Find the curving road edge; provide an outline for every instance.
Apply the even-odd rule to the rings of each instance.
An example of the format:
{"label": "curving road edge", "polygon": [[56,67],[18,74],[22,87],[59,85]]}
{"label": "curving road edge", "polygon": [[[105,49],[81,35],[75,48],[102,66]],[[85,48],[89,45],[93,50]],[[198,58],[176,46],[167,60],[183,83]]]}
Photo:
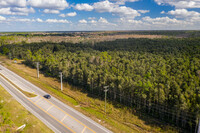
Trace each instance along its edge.
{"label": "curving road edge", "polygon": [[[112,132],[79,112],[72,108],[68,106],[54,97],[50,98],[52,99],[46,99],[42,97],[46,94],[48,94],[46,92],[29,82],[13,72],[1,65],[0,66],[0,74],[4,76],[0,76],[0,85],[6,89],[15,99],[29,111],[38,118],[46,125],[55,132],[58,133],[72,133],[70,132],[79,133],[112,133]],[[29,98],[27,97],[14,86],[9,82],[10,81],[14,84],[22,90],[36,94],[37,96],[33,98]],[[6,77],[9,81],[7,81],[4,77]]]}

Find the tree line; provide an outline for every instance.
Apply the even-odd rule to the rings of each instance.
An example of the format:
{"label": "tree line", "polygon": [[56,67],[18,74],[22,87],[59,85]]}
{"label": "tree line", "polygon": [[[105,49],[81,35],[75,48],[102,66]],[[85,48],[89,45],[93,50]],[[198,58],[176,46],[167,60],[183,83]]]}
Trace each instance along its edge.
{"label": "tree line", "polygon": [[[145,109],[148,113],[161,114],[167,109],[177,111],[174,113],[187,117],[188,112],[192,113],[192,117],[198,118],[200,114],[200,39],[196,38],[186,38],[184,39],[123,39],[112,41],[93,43],[78,43],[74,44],[70,43],[55,43],[45,42],[41,43],[2,45],[0,48],[0,52],[5,55],[11,54],[13,58],[17,58],[24,59],[24,63],[35,68],[35,62],[40,62],[40,68],[43,73],[47,75],[59,78],[59,72],[62,70],[65,81],[81,88],[89,93],[95,94],[103,98],[104,96],[104,86],[109,86],[108,98],[112,101],[116,101],[120,103],[141,109]],[[176,117],[170,116],[170,118],[176,121]],[[165,119],[165,115],[159,115]],[[186,127],[190,123],[185,123]]]}

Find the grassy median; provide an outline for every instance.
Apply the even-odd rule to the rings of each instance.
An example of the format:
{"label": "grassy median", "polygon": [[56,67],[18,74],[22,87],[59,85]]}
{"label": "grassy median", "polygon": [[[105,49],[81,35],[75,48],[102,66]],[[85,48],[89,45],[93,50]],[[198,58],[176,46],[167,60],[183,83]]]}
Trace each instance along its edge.
{"label": "grassy median", "polygon": [[129,108],[121,105],[120,104],[116,104],[114,105],[108,101],[107,106],[107,113],[105,116],[104,109],[104,101],[97,98],[91,97],[89,97],[87,93],[81,92],[80,88],[73,87],[66,83],[64,83],[64,90],[62,93],[60,90],[60,84],[58,80],[54,78],[49,77],[45,77],[42,73],[39,80],[37,77],[36,70],[28,67],[22,64],[20,60],[18,63],[13,63],[5,57],[0,55],[0,59],[4,65],[5,66],[19,75],[28,80],[48,93],[52,95],[60,100],[65,103],[79,111],[88,116],[97,122],[106,127],[114,132],[128,133],[129,132],[140,132],[144,133],[151,132],[177,132],[177,130],[170,126],[167,126],[166,123],[163,123],[157,120],[147,116],[142,115],[139,115],[135,112]]}
{"label": "grassy median", "polygon": [[0,77],[1,76],[14,86],[16,88],[20,91],[26,96],[29,98],[31,98],[36,96],[38,96],[34,94],[23,90],[17,86],[3,75],[0,73]]}

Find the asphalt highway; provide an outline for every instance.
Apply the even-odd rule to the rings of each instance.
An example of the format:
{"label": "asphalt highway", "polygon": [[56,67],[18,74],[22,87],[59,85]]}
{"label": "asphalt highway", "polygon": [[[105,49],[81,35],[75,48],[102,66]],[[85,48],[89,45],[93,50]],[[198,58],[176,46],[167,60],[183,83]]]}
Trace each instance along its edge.
{"label": "asphalt highway", "polygon": [[[34,115],[38,118],[51,129],[55,132],[68,133],[74,132],[75,133],[110,133],[112,132],[79,112],[60,101],[54,97],[51,97],[51,99],[45,99],[43,96],[48,93],[45,92],[41,89],[11,71],[1,65],[0,66],[0,74],[7,78],[10,81],[8,81],[1,76],[0,77],[0,85],[4,87],[12,96],[28,110]],[[27,97],[15,87],[10,83],[11,82],[21,89],[28,92],[33,93],[37,95],[36,97],[30,98]]]}

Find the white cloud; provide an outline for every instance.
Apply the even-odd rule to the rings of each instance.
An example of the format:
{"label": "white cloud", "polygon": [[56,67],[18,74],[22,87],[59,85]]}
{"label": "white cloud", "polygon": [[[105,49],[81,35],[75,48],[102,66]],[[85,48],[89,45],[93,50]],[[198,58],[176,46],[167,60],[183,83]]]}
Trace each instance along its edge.
{"label": "white cloud", "polygon": [[124,18],[120,18],[118,22],[120,23],[129,24],[127,23],[136,24],[140,24],[138,23],[142,24],[144,23],[140,20],[137,20]]}
{"label": "white cloud", "polygon": [[19,22],[37,22],[42,23],[46,22],[47,23],[69,23],[69,21],[65,19],[59,19],[61,20],[55,19],[48,19],[45,21],[43,21],[43,20],[39,18],[35,19],[25,18],[20,18],[12,17],[7,20],[9,22],[14,22],[12,21]]}
{"label": "white cloud", "polygon": [[30,13],[35,13],[35,10],[32,8],[20,8],[16,7],[12,8],[8,7],[6,8],[0,8],[0,14],[9,15],[22,15],[26,16]]}
{"label": "white cloud", "polygon": [[88,4],[84,3],[85,4],[75,4],[77,5],[73,7],[77,10],[89,11],[92,11],[94,9],[93,6],[92,6]]}
{"label": "white cloud", "polygon": [[25,7],[27,3],[26,4],[26,0],[0,0],[0,7]]}
{"label": "white cloud", "polygon": [[136,24],[142,24],[144,23],[140,20],[128,20],[129,23]]}
{"label": "white cloud", "polygon": [[[124,18],[120,18],[119,22],[118,20],[118,24],[117,28],[125,30],[156,30],[154,29],[161,30],[185,30],[194,29],[194,27],[199,27],[200,21],[188,20],[184,20],[182,19],[180,20],[176,18],[162,17],[150,18],[152,17],[146,16],[148,17],[144,17],[140,20],[128,19]],[[200,20],[200,17],[199,19],[195,18],[198,20]]]}
{"label": "white cloud", "polygon": [[18,18],[14,19],[9,20],[11,21],[22,22],[35,22],[35,20],[34,19],[22,18]]}
{"label": "white cloud", "polygon": [[23,18],[21,19],[17,19],[14,21],[23,22],[34,22],[34,20]]}
{"label": "white cloud", "polygon": [[15,15],[15,14],[11,12],[10,8],[0,8],[0,14],[9,15]]}
{"label": "white cloud", "polygon": [[149,10],[138,10],[138,12],[143,13],[147,13],[151,11]]}
{"label": "white cloud", "polygon": [[97,22],[96,20],[92,20],[90,21],[89,22],[89,23],[94,24],[98,23]]}
{"label": "white cloud", "polygon": [[11,17],[7,19],[7,22],[24,22],[28,23],[35,22],[40,22],[40,23],[44,22],[42,19],[38,18],[36,19],[24,18]]}
{"label": "white cloud", "polygon": [[69,23],[69,21],[65,19],[63,20],[64,19],[59,20],[55,19],[48,19],[44,22],[51,23]]}
{"label": "white cloud", "polygon": [[38,18],[37,17],[36,22],[38,22],[42,23],[44,21],[42,19]]}
{"label": "white cloud", "polygon": [[97,18],[94,17],[88,17],[89,20],[93,20]]}
{"label": "white cloud", "polygon": [[143,21],[153,25],[161,25],[159,26],[163,25],[161,26],[166,25],[170,25],[168,26],[173,25],[188,24],[190,23],[187,22],[182,20],[178,20],[174,18],[164,17],[151,18],[148,16],[141,19],[143,20]]}
{"label": "white cloud", "polygon": [[112,3],[107,0],[99,2],[93,4],[94,9],[98,12],[102,13],[104,12],[108,12],[114,14],[116,14],[122,17],[135,18],[136,16],[140,16],[140,12],[139,14],[138,11],[133,9],[129,7],[124,6],[120,6],[116,4]]}
{"label": "white cloud", "polygon": [[96,25],[103,27],[108,26],[118,26],[116,24],[108,22],[108,20],[102,17],[100,17],[98,21],[92,20],[91,19],[90,23]]}
{"label": "white cloud", "polygon": [[163,11],[159,13],[164,14],[165,14],[165,11]]}
{"label": "white cloud", "polygon": [[112,0],[117,2],[116,3],[116,4],[123,5],[127,2],[135,2],[140,0]]}
{"label": "white cloud", "polygon": [[107,19],[100,17],[100,20],[99,18],[98,22],[103,23],[108,23]]}
{"label": "white cloud", "polygon": [[[119,1],[115,3],[113,3],[107,0],[105,0],[103,1],[97,2],[92,5],[86,4],[87,3],[81,4],[77,4],[74,8],[77,10],[91,11],[94,10],[101,13],[108,12],[113,14],[114,15],[118,15],[122,17],[136,18],[134,17],[139,16],[140,16],[140,13],[136,10],[133,9],[129,7],[124,6],[120,6]],[[122,2],[128,1],[131,2],[137,1],[135,0],[123,0]],[[142,10],[140,11],[142,12],[146,12],[148,11]]]}
{"label": "white cloud", "polygon": [[36,8],[41,8],[55,10],[62,10],[66,9],[69,5],[66,0],[28,0],[28,5],[29,5]]}
{"label": "white cloud", "polygon": [[178,18],[187,18],[188,19],[192,17],[200,17],[200,13],[198,12],[193,11],[189,11],[185,9],[175,9],[177,10],[172,10],[167,13],[171,15],[172,15]]}
{"label": "white cloud", "polygon": [[66,16],[73,17],[77,15],[77,13],[75,12],[69,12],[71,13],[67,13]]}
{"label": "white cloud", "polygon": [[98,20],[94,20],[94,19],[87,21],[85,19],[79,20],[79,23],[75,25],[74,23],[73,27],[74,26],[73,28],[77,30],[113,30],[117,28],[117,25],[113,23],[111,23],[106,19],[102,17],[101,16]]}
{"label": "white cloud", "polygon": [[177,8],[200,8],[200,0],[154,0],[158,5],[169,4],[167,5],[175,6]]}
{"label": "white cloud", "polygon": [[77,15],[77,13],[75,12],[71,12],[66,14],[61,14],[58,16],[63,17],[73,17]]}
{"label": "white cloud", "polygon": [[2,16],[0,16],[0,21],[2,21],[6,20],[6,18]]}
{"label": "white cloud", "polygon": [[102,12],[113,12],[113,8],[114,9],[118,7],[120,6],[113,4],[115,3],[112,3],[106,0],[107,1],[103,1],[95,3],[94,3],[93,7],[94,7],[96,11],[104,13]]}
{"label": "white cloud", "polygon": [[61,12],[59,10],[55,10],[51,9],[53,10],[47,9],[46,9],[42,12],[50,14],[59,14]]}
{"label": "white cloud", "polygon": [[25,22],[30,23],[34,22],[43,23],[71,23],[67,20],[65,19],[59,19],[61,20],[55,19],[49,19],[45,20],[45,21],[39,18],[35,19],[25,18],[21,18],[11,17],[7,19],[3,19],[5,18],[0,16],[0,22],[2,20],[6,20],[8,22]]}
{"label": "white cloud", "polygon": [[120,15],[121,16],[132,18],[136,18],[134,17],[139,16],[141,15],[135,10],[131,8],[123,6],[116,8],[113,9],[112,13],[116,13]]}
{"label": "white cloud", "polygon": [[167,13],[168,14],[175,16],[175,17],[180,19],[184,21],[185,22],[195,25],[197,26],[195,27],[199,27],[200,23],[200,13],[195,11],[189,11],[185,9],[175,9],[177,10],[172,10]]}
{"label": "white cloud", "polygon": [[35,10],[31,7],[27,7],[27,1],[25,0],[0,0],[0,14],[9,15],[28,15],[30,13],[35,13]]}
{"label": "white cloud", "polygon": [[[118,15],[122,17],[134,18],[141,15],[140,14],[137,10],[135,10],[129,7],[124,6],[120,6],[120,4],[116,2],[117,3],[113,3],[107,0],[105,0],[103,1],[97,2],[92,5],[86,4],[87,3],[81,4],[76,4],[78,5],[74,6],[74,9],[79,10],[90,11],[94,10],[100,13],[109,12],[107,13],[112,13],[112,15]],[[150,11],[147,10],[140,10],[141,13],[146,13]],[[124,0],[123,2],[130,1],[128,2],[133,2],[138,0]]]}
{"label": "white cloud", "polygon": [[78,23],[85,24],[88,22],[84,19],[78,21],[80,22]]}
{"label": "white cloud", "polygon": [[135,2],[140,0],[123,0],[121,1],[130,2]]}
{"label": "white cloud", "polygon": [[12,13],[13,12],[17,12],[28,13],[35,13],[35,11],[32,7],[30,8],[26,8],[28,7],[23,8],[13,7],[15,8],[11,8]]}
{"label": "white cloud", "polygon": [[66,17],[65,14],[61,14],[58,16],[62,17]]}
{"label": "white cloud", "polygon": [[115,26],[117,25],[109,22],[108,21],[108,20],[102,17],[100,17],[97,21],[93,19],[92,19],[87,23],[93,24],[91,25],[105,26]]}

